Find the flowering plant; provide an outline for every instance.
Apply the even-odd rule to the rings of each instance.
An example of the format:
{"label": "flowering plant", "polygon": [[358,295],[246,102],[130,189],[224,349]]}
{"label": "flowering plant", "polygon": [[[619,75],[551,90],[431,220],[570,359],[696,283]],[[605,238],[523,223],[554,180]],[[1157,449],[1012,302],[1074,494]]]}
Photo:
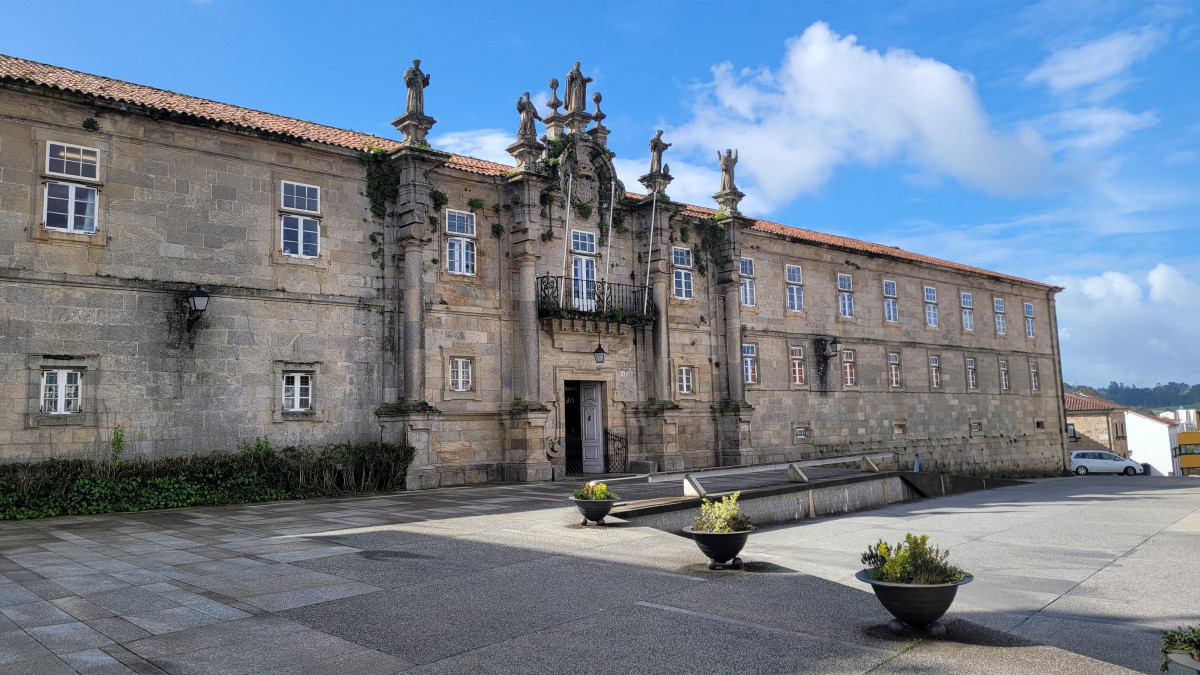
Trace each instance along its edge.
{"label": "flowering plant", "polygon": [[609,490],[605,483],[598,481],[590,481],[581,488],[574,491],[573,495],[576,500],[615,500],[619,499],[617,494]]}
{"label": "flowering plant", "polygon": [[751,519],[749,515],[740,513],[740,509],[737,500],[741,492],[736,492],[732,495],[727,495],[718,502],[703,501],[701,505],[701,514],[694,519],[693,532],[722,533],[738,532],[750,529],[751,525]]}

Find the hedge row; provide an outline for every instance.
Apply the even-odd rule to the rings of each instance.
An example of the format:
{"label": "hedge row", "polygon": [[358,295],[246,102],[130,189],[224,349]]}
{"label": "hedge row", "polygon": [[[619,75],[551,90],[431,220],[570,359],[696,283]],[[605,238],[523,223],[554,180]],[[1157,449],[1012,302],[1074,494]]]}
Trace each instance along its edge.
{"label": "hedge row", "polygon": [[254,444],[243,443],[240,452],[162,458],[103,461],[88,459],[49,460],[32,463],[0,464],[0,519],[15,519],[267,501],[403,490],[405,475],[416,451],[410,446],[385,443],[336,444],[319,447],[273,449],[266,439],[256,439]]}

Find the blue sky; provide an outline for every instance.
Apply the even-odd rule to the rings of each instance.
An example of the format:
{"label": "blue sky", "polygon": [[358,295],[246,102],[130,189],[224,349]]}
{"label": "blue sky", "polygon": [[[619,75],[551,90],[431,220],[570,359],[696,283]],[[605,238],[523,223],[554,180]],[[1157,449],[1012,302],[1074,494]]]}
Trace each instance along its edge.
{"label": "blue sky", "polygon": [[[551,76],[561,80],[576,59],[601,93],[611,143],[627,186],[648,166],[647,143],[657,127],[674,146],[664,156],[676,177],[671,197],[708,206],[719,182],[714,149],[739,148],[738,185],[747,195],[743,211],[787,224],[856,237],[1064,286],[1058,307],[1065,379],[1074,383],[1200,381],[1200,16],[1189,1],[1140,2],[1115,0],[843,2],[476,3],[160,1],[103,3],[57,2],[55,14],[80,22],[71,31],[3,31],[0,52],[317,122],[395,137],[389,123],[404,107],[403,69],[416,57],[432,77],[425,111],[439,120],[430,137],[436,147],[500,161],[517,127],[516,100],[524,90],[545,102]],[[45,26],[44,11],[31,2],[4,2],[7,26]]]}

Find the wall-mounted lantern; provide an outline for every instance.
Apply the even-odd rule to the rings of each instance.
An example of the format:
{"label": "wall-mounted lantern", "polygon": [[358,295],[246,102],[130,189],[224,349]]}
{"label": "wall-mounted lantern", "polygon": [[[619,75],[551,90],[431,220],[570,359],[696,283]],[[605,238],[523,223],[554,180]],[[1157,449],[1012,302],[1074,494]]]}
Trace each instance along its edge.
{"label": "wall-mounted lantern", "polygon": [[186,302],[188,310],[187,323],[187,329],[191,330],[193,326],[199,319],[206,310],[209,302],[209,295],[199,286],[198,286],[186,296]]}
{"label": "wall-mounted lantern", "polygon": [[606,352],[600,343],[598,343],[598,347],[596,349],[593,353],[593,355],[597,364],[601,364],[604,363],[606,356]]}

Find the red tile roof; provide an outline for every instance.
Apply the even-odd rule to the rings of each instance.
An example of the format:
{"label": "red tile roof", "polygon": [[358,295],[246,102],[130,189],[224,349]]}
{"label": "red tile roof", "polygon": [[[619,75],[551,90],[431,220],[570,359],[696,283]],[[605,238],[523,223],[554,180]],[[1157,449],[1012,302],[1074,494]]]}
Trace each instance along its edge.
{"label": "red tile roof", "polygon": [[[177,113],[254,130],[281,134],[299,139],[352,149],[379,148],[390,151],[400,146],[398,141],[373,135],[324,125],[185,95],[0,54],[0,80],[16,80],[110,100]],[[1048,288],[1058,287],[877,244],[788,226],[756,218],[753,229],[814,244],[842,248],[856,253],[881,256],[985,275],[990,277]],[[500,176],[512,171],[514,167],[460,155],[451,155],[448,167],[479,175]],[[716,213],[713,209],[689,205],[684,214],[705,218]],[[641,199],[644,195],[629,192],[628,196]]]}
{"label": "red tile roof", "polygon": [[1065,408],[1067,412],[1101,411],[1112,410],[1125,410],[1126,407],[1106,400],[1094,397],[1066,392],[1065,395]]}

